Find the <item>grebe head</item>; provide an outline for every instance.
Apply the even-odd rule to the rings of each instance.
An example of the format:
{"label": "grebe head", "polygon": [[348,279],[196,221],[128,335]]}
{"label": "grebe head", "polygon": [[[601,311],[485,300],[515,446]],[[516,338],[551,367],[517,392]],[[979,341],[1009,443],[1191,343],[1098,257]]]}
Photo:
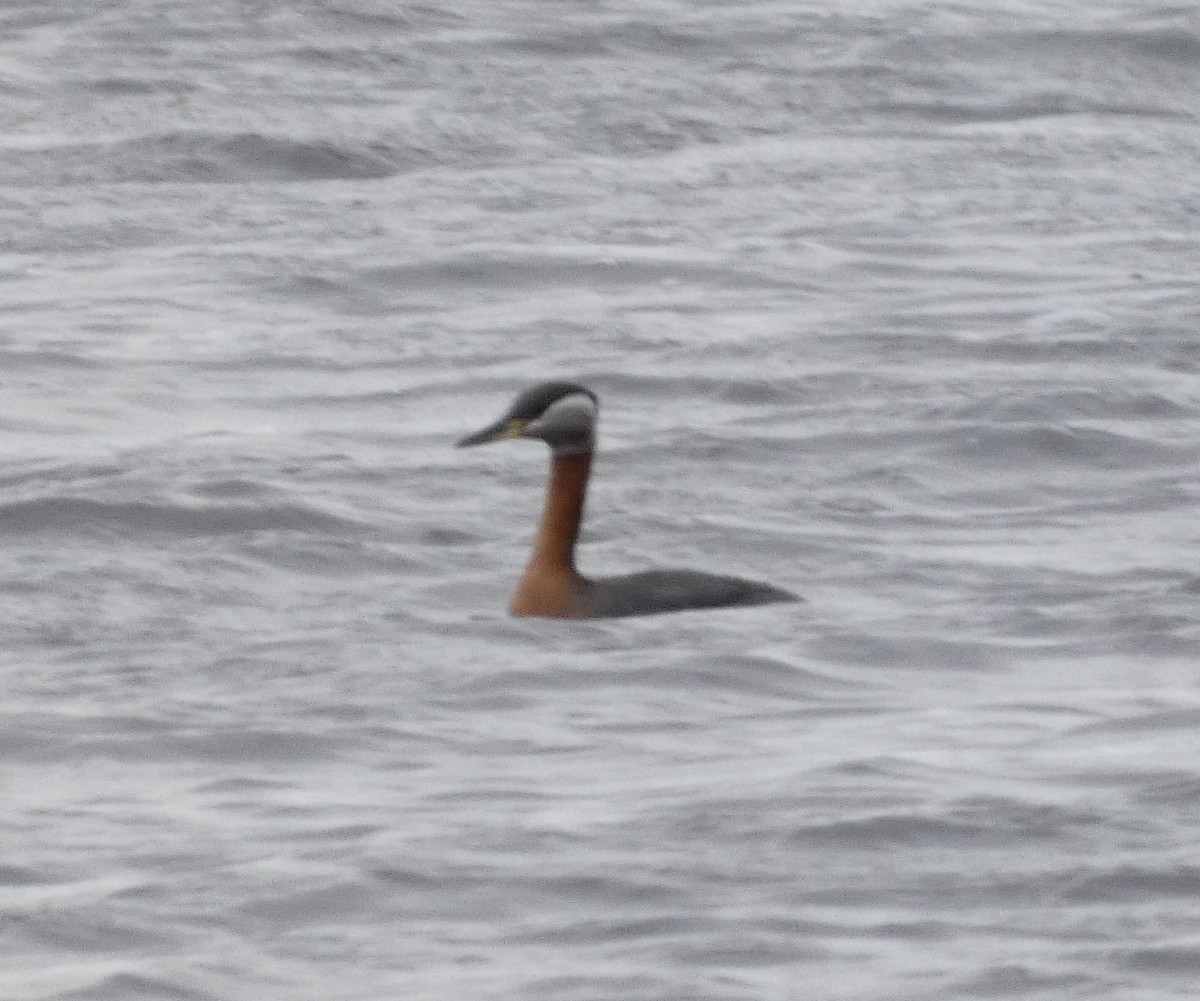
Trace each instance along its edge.
{"label": "grebe head", "polygon": [[545,441],[556,455],[569,455],[592,451],[595,440],[595,430],[599,407],[597,395],[583,385],[562,381],[540,383],[521,393],[498,422],[460,440],[456,447],[470,447],[515,438],[532,438]]}

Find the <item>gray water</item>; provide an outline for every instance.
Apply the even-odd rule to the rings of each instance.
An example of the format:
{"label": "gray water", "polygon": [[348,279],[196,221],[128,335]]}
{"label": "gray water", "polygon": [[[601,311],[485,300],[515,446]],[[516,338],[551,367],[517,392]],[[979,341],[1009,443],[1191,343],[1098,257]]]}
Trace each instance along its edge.
{"label": "gray water", "polygon": [[[797,2],[464,3],[13,0],[0,11],[0,803],[0,998],[34,999],[407,999],[1156,999],[1194,996],[1200,962],[1200,13],[1193,4]],[[529,547],[547,462],[528,442],[457,453],[453,441],[496,417],[518,389],[548,376],[583,380],[602,396],[602,430],[581,560],[589,573],[684,565],[763,579],[803,593],[806,603],[587,623],[510,620],[503,611]]]}

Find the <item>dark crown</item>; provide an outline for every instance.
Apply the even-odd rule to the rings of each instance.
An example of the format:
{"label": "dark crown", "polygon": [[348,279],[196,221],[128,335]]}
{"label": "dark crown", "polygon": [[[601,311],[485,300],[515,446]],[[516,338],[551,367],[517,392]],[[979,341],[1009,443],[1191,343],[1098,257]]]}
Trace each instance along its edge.
{"label": "dark crown", "polygon": [[541,416],[552,404],[569,395],[582,394],[588,396],[598,405],[598,398],[595,393],[580,384],[564,381],[549,381],[534,386],[521,393],[512,404],[507,415],[509,419],[533,420]]}

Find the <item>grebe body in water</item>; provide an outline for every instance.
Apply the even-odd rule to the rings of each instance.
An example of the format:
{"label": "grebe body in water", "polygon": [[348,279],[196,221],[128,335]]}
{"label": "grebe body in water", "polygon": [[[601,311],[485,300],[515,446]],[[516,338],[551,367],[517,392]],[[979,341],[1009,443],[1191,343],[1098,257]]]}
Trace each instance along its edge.
{"label": "grebe body in water", "polygon": [[544,508],[529,562],[509,606],[512,615],[566,618],[593,618],[649,614],[693,609],[740,606],[799,600],[795,595],[770,585],[733,577],[688,570],[658,570],[592,580],[581,575],[576,568],[575,553],[594,448],[598,408],[598,396],[583,385],[567,382],[544,382],[521,393],[503,417],[494,424],[457,442],[458,447],[469,447],[515,438],[541,439],[551,448],[552,457],[549,484]]}

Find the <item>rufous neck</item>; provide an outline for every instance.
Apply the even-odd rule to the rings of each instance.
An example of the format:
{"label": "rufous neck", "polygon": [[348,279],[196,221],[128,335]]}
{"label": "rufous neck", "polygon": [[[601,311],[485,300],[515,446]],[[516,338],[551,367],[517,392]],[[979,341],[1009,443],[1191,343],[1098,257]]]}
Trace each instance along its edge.
{"label": "rufous neck", "polygon": [[530,563],[546,569],[567,569],[575,573],[574,551],[582,519],[587,486],[593,452],[589,450],[573,454],[553,456],[548,488]]}

